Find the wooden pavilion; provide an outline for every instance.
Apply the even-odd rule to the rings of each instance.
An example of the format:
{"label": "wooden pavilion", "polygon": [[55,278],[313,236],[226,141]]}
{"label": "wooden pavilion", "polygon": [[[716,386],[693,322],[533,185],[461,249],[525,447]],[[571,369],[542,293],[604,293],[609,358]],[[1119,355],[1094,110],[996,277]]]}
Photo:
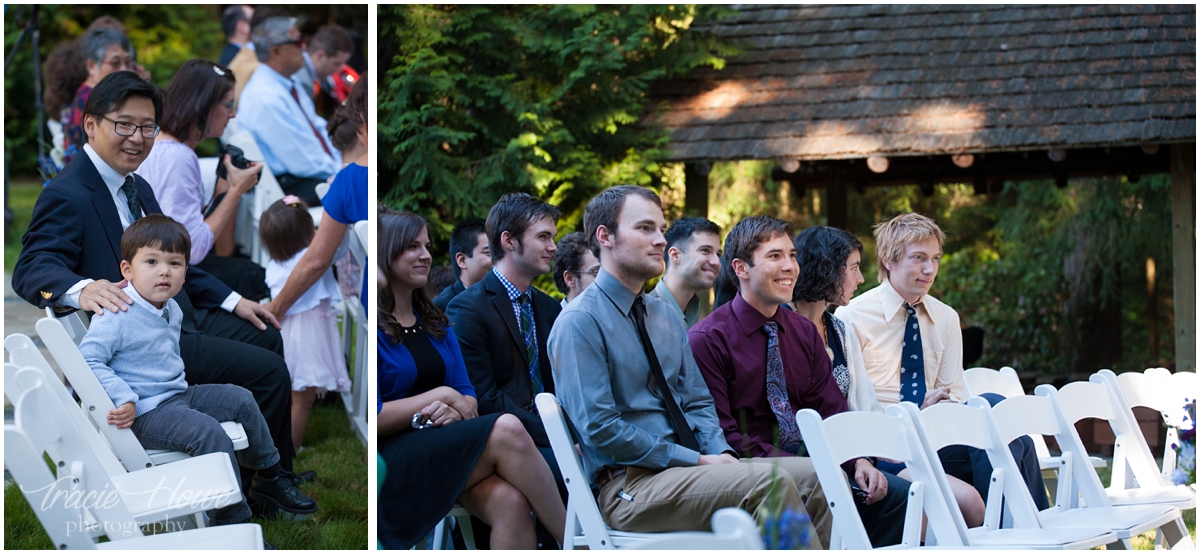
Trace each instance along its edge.
{"label": "wooden pavilion", "polygon": [[830,226],[846,224],[848,187],[916,184],[931,192],[933,183],[972,183],[979,194],[997,190],[1008,180],[1053,179],[1062,187],[1072,177],[1169,173],[1172,179],[1176,370],[1195,371],[1196,333],[1195,289],[1196,31],[1195,5],[1084,6],[888,5],[802,6],[738,5],[734,15],[699,31],[712,32],[744,48],[721,70],[703,69],[656,87],[654,98],[659,108],[652,120],[670,130],[672,159],[686,163],[686,213],[707,215],[708,175],[712,161],[777,160],[773,177],[796,188],[824,188]]}

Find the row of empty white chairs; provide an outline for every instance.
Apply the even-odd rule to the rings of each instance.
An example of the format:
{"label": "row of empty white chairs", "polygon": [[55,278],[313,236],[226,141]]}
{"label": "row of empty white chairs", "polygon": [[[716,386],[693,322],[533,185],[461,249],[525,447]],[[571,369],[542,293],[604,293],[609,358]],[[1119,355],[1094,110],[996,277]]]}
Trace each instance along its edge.
{"label": "row of empty white chairs", "polygon": [[[797,419],[834,518],[831,549],[867,549],[871,546],[840,463],[859,456],[878,456],[906,462],[913,477],[901,548],[924,546],[959,548],[1083,549],[1106,545],[1110,548],[1130,549],[1132,537],[1157,529],[1159,543],[1176,548],[1195,548],[1179,510],[1195,508],[1196,488],[1170,485],[1158,470],[1112,372],[1104,369],[1087,382],[1065,386],[1061,392],[1043,384],[1032,397],[1019,388],[1002,392],[1008,399],[993,408],[982,398],[971,398],[967,404],[940,404],[922,411],[907,403],[889,407],[886,414],[847,412],[822,421],[817,411],[800,410]],[[542,393],[535,400],[569,492],[564,549],[645,548],[649,545],[701,544],[712,532],[638,533],[616,531],[607,526],[594,499],[564,413],[553,394]],[[956,443],[985,450],[993,466],[984,526],[968,529],[935,453],[941,448]],[[1063,452],[1053,460],[1059,474],[1057,501],[1049,509],[1038,512],[1007,445],[1022,435],[1054,437]],[[1083,417],[1100,417],[1109,421],[1124,448],[1123,466],[1132,474],[1122,487],[1104,488],[1073,424]],[[922,512],[929,518],[922,528]],[[1127,488],[1135,478],[1137,489]]]}

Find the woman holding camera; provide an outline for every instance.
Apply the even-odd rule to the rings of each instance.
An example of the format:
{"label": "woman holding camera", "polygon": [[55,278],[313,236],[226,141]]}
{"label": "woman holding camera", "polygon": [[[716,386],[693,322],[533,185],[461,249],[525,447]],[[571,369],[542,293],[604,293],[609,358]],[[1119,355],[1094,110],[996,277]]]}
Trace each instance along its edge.
{"label": "woman holding camera", "polygon": [[209,272],[248,299],[258,302],[268,294],[263,269],[245,257],[234,257],[236,212],[240,197],[255,186],[262,168],[262,162],[251,162],[245,169],[236,167],[227,153],[220,162],[225,166],[227,178],[218,179],[213,199],[205,196],[200,170],[199,161],[194,149],[201,141],[221,136],[230,119],[235,117],[233,98],[235,81],[232,72],[206,60],[194,59],[183,64],[164,91],[163,112],[159,121],[161,130],[146,161],[137,172],[149,182],[164,213],[183,224],[190,233],[192,263]]}

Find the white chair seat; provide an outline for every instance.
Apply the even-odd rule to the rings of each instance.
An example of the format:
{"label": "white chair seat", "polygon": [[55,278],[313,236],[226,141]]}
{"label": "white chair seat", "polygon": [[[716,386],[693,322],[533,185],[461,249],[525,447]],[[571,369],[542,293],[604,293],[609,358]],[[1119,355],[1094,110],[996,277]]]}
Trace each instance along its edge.
{"label": "white chair seat", "polygon": [[1075,549],[1085,549],[1104,542],[1105,530],[1094,528],[1034,529],[1029,528],[989,530],[981,526],[967,530],[973,547],[988,549],[1043,549],[1052,550]]}
{"label": "white chair seat", "polygon": [[107,542],[95,545],[98,550],[262,550],[263,540],[260,526],[256,524],[237,524],[199,529],[195,529],[174,533],[162,533],[134,539]]}
{"label": "white chair seat", "polygon": [[1115,506],[1155,504],[1169,505],[1184,509],[1192,509],[1196,507],[1197,494],[1193,487],[1182,485],[1168,487],[1127,489],[1117,490],[1110,488],[1106,489],[1110,499]]}
{"label": "white chair seat", "polygon": [[1090,507],[1080,510],[1070,510],[1053,514],[1054,507],[1041,513],[1043,521],[1047,528],[1059,529],[1089,526],[1109,528],[1115,532],[1120,539],[1128,539],[1167,524],[1181,516],[1177,508],[1162,506],[1123,506],[1121,507]]}
{"label": "white chair seat", "polygon": [[200,510],[196,507],[224,505],[219,500],[240,497],[240,490],[228,456],[222,453],[212,453],[190,459],[186,465],[172,464],[157,466],[110,477],[129,510],[139,522],[161,521],[165,517],[173,517],[195,513]]}

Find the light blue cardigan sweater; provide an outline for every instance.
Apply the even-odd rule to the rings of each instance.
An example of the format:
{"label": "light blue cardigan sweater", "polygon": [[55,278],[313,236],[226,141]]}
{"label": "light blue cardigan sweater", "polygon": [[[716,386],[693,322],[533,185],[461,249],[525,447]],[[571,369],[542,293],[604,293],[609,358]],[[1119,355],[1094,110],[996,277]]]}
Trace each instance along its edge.
{"label": "light blue cardigan sweater", "polygon": [[117,408],[128,402],[135,402],[137,417],[157,407],[161,402],[187,389],[179,346],[182,312],[173,298],[166,303],[170,323],[162,317],[162,311],[154,308],[138,294],[133,286],[129,285],[123,290],[135,300],[126,312],[107,312],[93,318],[89,330],[78,348]]}

